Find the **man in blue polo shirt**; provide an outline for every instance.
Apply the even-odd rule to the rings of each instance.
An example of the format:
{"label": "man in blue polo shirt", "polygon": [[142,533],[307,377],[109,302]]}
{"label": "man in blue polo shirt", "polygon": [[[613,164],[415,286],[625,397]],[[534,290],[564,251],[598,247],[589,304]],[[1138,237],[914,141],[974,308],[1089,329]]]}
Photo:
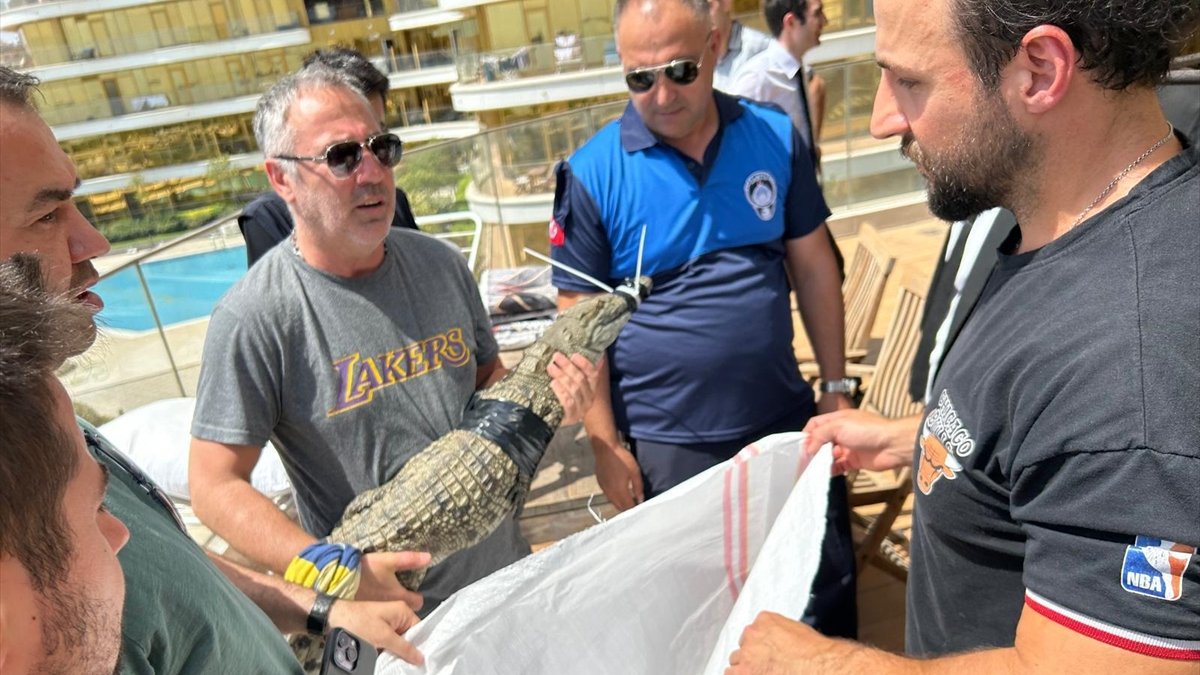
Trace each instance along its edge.
{"label": "man in blue polo shirt", "polygon": [[[744,445],[770,433],[800,429],[816,409],[827,412],[850,406],[844,391],[843,313],[838,272],[823,222],[830,213],[818,189],[808,152],[785,114],[712,91],[718,43],[705,0],[618,0],[615,11],[616,39],[632,101],[621,119],[607,126],[560,167],[550,234],[553,258],[613,283],[634,274],[640,233],[647,228],[643,272],[654,277],[654,289],[608,352],[607,371],[585,420],[601,488],[616,507],[623,510],[733,456]],[[827,634],[849,636],[855,632],[853,559],[843,481],[836,479],[830,492],[831,513],[822,562],[806,620]],[[799,373],[792,348],[791,293],[793,286],[827,391],[818,405]],[[555,271],[561,307],[568,307],[596,290],[573,276]]]}

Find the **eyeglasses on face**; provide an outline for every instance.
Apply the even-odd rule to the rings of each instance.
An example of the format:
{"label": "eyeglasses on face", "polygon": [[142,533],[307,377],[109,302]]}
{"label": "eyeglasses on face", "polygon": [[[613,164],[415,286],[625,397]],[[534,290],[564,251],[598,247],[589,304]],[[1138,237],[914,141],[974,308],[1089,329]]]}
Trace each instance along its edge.
{"label": "eyeglasses on face", "polygon": [[699,75],[703,59],[680,58],[661,65],[636,68],[626,73],[625,78],[628,89],[635,93],[643,93],[649,91],[655,84],[660,72],[673,83],[680,85],[688,85],[694,82]]}
{"label": "eyeglasses on face", "polygon": [[363,158],[363,148],[368,148],[385,167],[392,168],[400,161],[402,153],[402,140],[394,133],[382,133],[368,138],[364,142],[344,141],[329,145],[321,155],[313,156],[277,155],[272,158],[282,160],[324,162],[334,176],[340,178],[349,177],[360,165]]}

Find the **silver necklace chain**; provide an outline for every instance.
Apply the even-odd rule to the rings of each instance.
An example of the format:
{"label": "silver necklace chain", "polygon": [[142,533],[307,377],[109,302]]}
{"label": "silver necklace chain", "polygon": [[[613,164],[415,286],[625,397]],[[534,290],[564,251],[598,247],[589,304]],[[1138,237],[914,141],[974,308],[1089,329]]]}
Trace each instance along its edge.
{"label": "silver necklace chain", "polygon": [[[292,251],[297,258],[304,260],[304,258],[298,246],[296,232],[294,228],[289,237],[291,244]],[[387,244],[386,239],[383,244],[385,258],[387,254]]]}
{"label": "silver necklace chain", "polygon": [[1121,180],[1125,178],[1134,168],[1160,148],[1173,136],[1174,130],[1173,126],[1169,123],[1168,133],[1156,142],[1121,171],[1077,217],[1068,230],[1073,229],[1083,221],[1087,214],[1109,194]]}

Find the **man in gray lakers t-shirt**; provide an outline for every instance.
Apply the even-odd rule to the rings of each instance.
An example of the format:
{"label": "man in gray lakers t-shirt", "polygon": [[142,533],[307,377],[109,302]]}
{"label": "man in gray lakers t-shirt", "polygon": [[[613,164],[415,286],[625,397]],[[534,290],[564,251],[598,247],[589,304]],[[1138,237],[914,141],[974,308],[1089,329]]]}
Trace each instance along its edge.
{"label": "man in gray lakers t-shirt", "polygon": [[[278,83],[263,99],[255,119],[269,179],[296,216],[295,239],[271,250],[224,297],[213,314],[206,340],[192,431],[191,484],[195,511],[212,529],[245,555],[278,572],[314,538],[327,536],[355,495],[387,482],[413,455],[456,426],[472,393],[503,372],[477,286],[460,253],[422,233],[390,229],[394,195],[390,167],[399,159],[399,148],[382,137],[377,119],[361,96],[329,75],[303,71]],[[452,592],[530,552],[511,517],[488,539],[432,568],[421,588],[427,613]],[[250,487],[248,475],[268,438],[277,446],[296,491],[303,531]],[[383,554],[364,555],[362,599],[406,597]],[[587,398],[579,385],[594,377],[574,363],[565,378],[575,384],[563,405],[577,419]],[[290,126],[282,141],[268,134]]]}

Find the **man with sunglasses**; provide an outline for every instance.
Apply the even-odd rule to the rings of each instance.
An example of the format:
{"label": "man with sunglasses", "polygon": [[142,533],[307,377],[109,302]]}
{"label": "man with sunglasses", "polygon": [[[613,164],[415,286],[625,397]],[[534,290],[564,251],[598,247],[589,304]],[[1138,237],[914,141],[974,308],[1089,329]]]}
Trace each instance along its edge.
{"label": "man with sunglasses", "polygon": [[[260,196],[245,206],[238,218],[238,224],[245,240],[248,265],[252,265],[269,250],[288,237],[294,228],[292,217],[285,201],[272,191]],[[387,94],[390,86],[388,78],[359,52],[348,48],[335,47],[315,51],[304,59],[303,68],[320,67],[343,72],[367,99],[382,125],[385,119]],[[395,213],[391,226],[412,229],[418,229],[407,195],[401,188],[395,187]]]}
{"label": "man with sunglasses", "polygon": [[[388,482],[411,457],[456,426],[472,394],[504,373],[476,282],[459,252],[427,234],[392,227],[393,168],[400,159],[398,138],[387,133],[363,96],[336,71],[310,67],[280,81],[261,98],[253,123],[271,185],[288,204],[297,225],[290,241],[269,251],[222,299],[213,312],[205,344],[193,425],[189,475],[195,513],[239,552],[269,569],[284,573],[296,555],[331,531],[354,496]],[[426,613],[456,590],[526,555],[530,550],[511,516],[487,539],[431,568],[421,589]],[[268,438],[278,450],[295,490],[300,517],[299,527],[252,487],[249,477]],[[569,418],[578,419],[587,405],[598,371],[583,357],[557,355],[549,373]],[[360,599],[412,598],[396,579],[394,566],[378,564],[380,553],[362,556]]]}
{"label": "man with sunglasses", "polygon": [[[808,150],[784,113],[712,90],[713,67],[719,45],[704,0],[622,0],[615,5],[616,39],[632,101],[621,118],[605,127],[557,170],[558,185],[550,236],[554,258],[611,284],[634,273],[642,229],[646,230],[644,272],[653,275],[655,288],[610,349],[595,401],[584,420],[596,461],[596,476],[609,501],[623,511],[733,456],[742,446],[771,433],[801,429],[817,409],[827,413],[851,405],[844,391],[831,386],[816,405],[811,388],[800,376],[792,345],[791,292],[792,287],[826,384],[844,384],[843,316],[839,277],[824,221],[830,213],[817,186]],[[832,635],[853,635],[856,629],[853,562],[844,484],[835,478],[823,559],[808,619]],[[584,282],[555,270],[560,306],[567,307],[596,291]]]}
{"label": "man with sunglasses", "polygon": [[[129,528],[130,540],[118,553],[126,581],[119,667],[121,673],[301,673],[300,668],[279,633],[305,631],[308,614],[317,596],[313,591],[252,571],[207,553],[191,540],[164,493],[86,423],[79,421],[88,450],[107,469],[109,479],[103,505]],[[22,253],[37,254],[47,291],[67,296],[93,313],[104,305],[100,297],[90,289],[98,279],[91,260],[108,252],[108,242],[79,212],[72,197],[79,180],[74,167],[33,105],[37,79],[0,66],[0,261]],[[333,606],[326,627],[341,626],[408,659],[419,660],[419,655],[398,635],[416,620],[404,601],[382,603],[348,602]],[[395,570],[417,568],[429,561],[426,555],[389,554]],[[89,345],[96,330],[89,322]]]}

